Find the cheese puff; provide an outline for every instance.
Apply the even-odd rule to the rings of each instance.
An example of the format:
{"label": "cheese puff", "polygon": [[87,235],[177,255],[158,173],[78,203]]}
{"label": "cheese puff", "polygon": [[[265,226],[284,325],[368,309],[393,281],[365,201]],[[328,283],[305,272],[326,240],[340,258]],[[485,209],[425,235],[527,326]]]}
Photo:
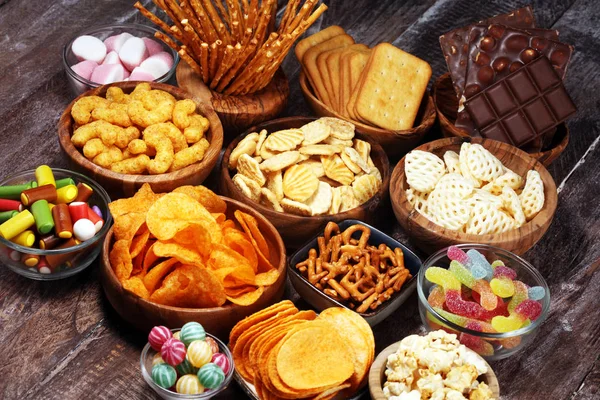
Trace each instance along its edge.
{"label": "cheese puff", "polygon": [[107,147],[105,151],[96,156],[93,160],[94,163],[102,167],[110,169],[113,164],[123,159],[123,155],[121,151],[118,147],[112,145]]}
{"label": "cheese puff", "polygon": [[[127,107],[125,104],[113,103],[107,108],[97,108],[92,111],[92,118],[95,120],[103,120],[115,125],[127,128],[132,126],[132,123],[127,112]],[[121,107],[114,107],[116,106],[123,106]],[[125,109],[121,108],[124,107]]]}
{"label": "cheese puff", "polygon": [[106,99],[113,102],[123,104],[127,104],[131,100],[130,95],[124,93],[122,89],[118,87],[112,86],[107,89],[106,95]]}
{"label": "cheese puff", "polygon": [[116,142],[118,133],[124,129],[122,128],[102,120],[98,120],[81,126],[75,130],[71,138],[73,144],[77,147],[82,147],[90,140],[94,138],[100,138],[105,145],[110,146]]}
{"label": "cheese puff", "polygon": [[172,117],[173,123],[180,129],[184,129],[190,126],[191,122],[190,115],[194,113],[196,109],[196,105],[194,101],[190,99],[185,99],[183,100],[177,101],[174,107]]}
{"label": "cheese puff", "polygon": [[78,125],[82,125],[86,124],[90,122],[92,117],[91,113],[97,108],[105,108],[109,106],[109,101],[101,97],[97,96],[85,96],[76,101],[73,106],[71,110],[71,114],[73,118]]}
{"label": "cheese puff", "polygon": [[131,93],[130,96],[130,100],[141,100],[141,98],[145,93],[150,91],[151,90],[151,86],[150,84],[146,82],[141,82],[143,83],[139,83]]}
{"label": "cheese puff", "polygon": [[148,132],[144,131],[144,140],[148,146],[153,148],[156,150],[156,154],[155,158],[149,161],[147,165],[148,172],[151,174],[160,174],[166,172],[172,165],[174,158],[173,146],[169,138],[162,133],[155,131],[150,131]]}
{"label": "cheese puff", "polygon": [[140,131],[135,127],[132,126],[125,129],[121,129],[118,133],[115,143],[116,146],[122,149],[126,148],[131,141],[140,137]]}
{"label": "cheese puff", "polygon": [[170,139],[173,145],[173,149],[175,153],[176,153],[188,147],[185,136],[181,132],[172,122],[168,122],[151,125],[144,130],[144,134],[149,131],[158,132],[162,133]]}
{"label": "cheese puff", "polygon": [[204,138],[199,141],[190,147],[183,150],[175,154],[173,163],[171,167],[170,171],[175,171],[181,169],[190,165],[197,162],[201,161],[204,157],[206,150],[209,146],[209,142]]}
{"label": "cheese puff", "polygon": [[129,143],[126,150],[131,154],[133,155],[144,154],[148,151],[148,147],[144,141],[136,138],[130,142]]}
{"label": "cheese puff", "polygon": [[189,117],[191,122],[189,127],[185,128],[184,135],[188,143],[195,143],[199,141],[203,137],[205,132],[209,129],[209,121],[204,117],[200,115],[195,114]]}
{"label": "cheese puff", "polygon": [[173,105],[170,101],[163,101],[153,108],[146,108],[143,102],[139,100],[132,100],[128,106],[128,114],[132,122],[144,128],[154,124],[166,122],[170,120],[172,115]]}
{"label": "cheese puff", "polygon": [[127,174],[142,174],[146,171],[150,158],[144,154],[140,154],[136,156],[115,163],[111,166],[111,170],[118,173]]}
{"label": "cheese puff", "polygon": [[144,93],[141,99],[146,109],[153,109],[159,107],[163,103],[168,102],[174,106],[177,100],[169,93],[165,91],[159,90],[153,90]]}
{"label": "cheese puff", "polygon": [[130,149],[126,148],[122,151],[123,160],[129,159],[130,158],[134,156],[129,150]]}
{"label": "cheese puff", "polygon": [[108,148],[104,144],[101,139],[97,138],[93,138],[85,143],[83,149],[83,153],[86,158],[91,159],[95,158],[99,154],[105,151]]}

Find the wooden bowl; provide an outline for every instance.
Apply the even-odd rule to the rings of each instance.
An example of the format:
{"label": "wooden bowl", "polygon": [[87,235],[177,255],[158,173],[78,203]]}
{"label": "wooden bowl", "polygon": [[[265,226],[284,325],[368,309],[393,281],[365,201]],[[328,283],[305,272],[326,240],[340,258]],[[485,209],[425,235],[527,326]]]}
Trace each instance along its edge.
{"label": "wooden bowl", "polygon": [[[438,78],[432,87],[432,95],[439,121],[440,126],[442,133],[445,137],[471,137],[465,130],[458,128],[454,125],[457,116],[458,102],[449,73],[446,73]],[[561,123],[558,127],[549,149],[541,152],[534,152],[528,153],[547,167],[564,151],[568,144],[569,140],[569,130],[565,123]]]}
{"label": "wooden bowl", "polygon": [[288,81],[282,69],[278,70],[271,82],[264,88],[256,93],[240,96],[229,96],[211,90],[193,70],[184,62],[180,62],[176,70],[176,74],[178,85],[201,100],[211,104],[219,117],[224,128],[226,144],[249,127],[274,118],[280,114],[286,106],[290,91]]}
{"label": "wooden bowl", "polygon": [[537,243],[549,228],[555,213],[558,200],[555,182],[544,166],[537,160],[530,155],[506,143],[482,138],[460,138],[441,139],[427,143],[416,149],[432,152],[441,158],[446,150],[452,150],[458,153],[463,142],[478,143],[487,149],[499,159],[505,166],[518,174],[525,177],[528,170],[533,169],[539,173],[544,183],[545,202],[543,208],[533,219],[517,229],[499,234],[477,235],[464,233],[444,228],[432,222],[412,207],[407,200],[405,191],[408,187],[405,177],[404,164],[404,157],[396,166],[392,174],[390,186],[390,195],[393,210],[397,220],[410,237],[414,245],[429,253],[453,244],[475,243],[486,244],[502,248],[519,255],[523,254]]}
{"label": "wooden bowl", "polygon": [[210,144],[202,161],[177,171],[155,175],[134,175],[117,173],[97,165],[85,158],[81,151],[74,146],[71,140],[74,122],[71,116],[71,110],[74,103],[80,98],[86,96],[104,96],[109,87],[114,86],[121,88],[125,93],[130,93],[139,82],[118,82],[109,85],[105,85],[85,92],[70,103],[63,113],[58,124],[58,133],[60,146],[66,155],[72,168],[81,172],[103,186],[113,199],[133,196],[144,183],[149,183],[155,192],[167,192],[183,185],[199,185],[205,180],[217,162],[223,143],[223,128],[216,113],[209,104],[199,101],[186,92],[174,86],[160,83],[150,83],[152,88],[166,91],[178,99],[193,99],[197,105],[197,111],[208,119],[210,123],[210,128],[206,133],[206,137]]}
{"label": "wooden bowl", "polygon": [[257,219],[259,228],[263,234],[271,250],[269,259],[273,265],[277,267],[280,274],[278,280],[272,285],[266,288],[258,301],[249,306],[241,306],[230,303],[220,307],[208,308],[180,308],[153,303],[123,289],[110,264],[109,254],[113,240],[113,228],[109,231],[104,241],[102,251],[101,282],[105,293],[110,303],[121,317],[138,329],[147,332],[155,325],[164,325],[170,328],[177,328],[190,321],[196,321],[202,324],[207,331],[227,341],[230,330],[237,322],[246,317],[281,300],[284,291],[286,278],[286,251],[283,241],[274,226],[266,219],[250,207],[237,201],[225,197],[221,197],[227,204],[227,219],[234,219],[234,210],[240,210],[253,216]]}
{"label": "wooden bowl", "polygon": [[398,159],[416,146],[427,132],[433,127],[436,118],[435,107],[429,93],[425,92],[415,124],[416,126],[409,130],[393,131],[380,128],[365,124],[359,121],[355,121],[343,116],[332,109],[319,100],[315,95],[305,74],[301,70],[299,78],[300,86],[305,99],[317,116],[323,116],[334,117],[346,120],[352,123],[356,126],[356,131],[370,138],[379,143],[391,159]]}
{"label": "wooden bowl", "polygon": [[371,144],[371,156],[376,167],[380,170],[383,181],[381,187],[377,193],[365,203],[353,209],[333,215],[326,215],[309,217],[277,212],[252,200],[239,191],[233,183],[231,174],[228,168],[230,154],[242,138],[251,132],[258,132],[265,128],[269,133],[285,129],[298,128],[316,119],[312,117],[289,117],[269,121],[251,128],[246,132],[239,136],[227,147],[220,166],[220,189],[223,194],[247,204],[265,216],[278,230],[288,248],[297,248],[322,231],[329,221],[339,222],[348,219],[357,219],[376,226],[377,209],[387,200],[390,175],[389,161],[381,146],[368,137],[356,133],[357,138],[367,141]]}
{"label": "wooden bowl", "polygon": [[[386,400],[383,391],[383,386],[386,380],[385,371],[386,370],[387,358],[398,350],[400,342],[396,342],[380,352],[371,366],[368,379],[370,395],[373,400]],[[500,392],[498,380],[490,365],[482,358],[488,368],[488,372],[479,377],[478,380],[487,384],[493,393],[495,399],[500,399]],[[473,351],[467,348],[467,351]]]}

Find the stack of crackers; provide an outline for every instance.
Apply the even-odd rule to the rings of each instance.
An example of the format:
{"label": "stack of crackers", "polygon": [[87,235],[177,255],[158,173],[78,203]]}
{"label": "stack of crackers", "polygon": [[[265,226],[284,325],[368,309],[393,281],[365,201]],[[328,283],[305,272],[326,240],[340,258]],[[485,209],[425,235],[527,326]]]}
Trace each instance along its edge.
{"label": "stack of crackers", "polygon": [[387,43],[381,43],[370,50],[365,44],[359,44],[339,26],[331,26],[299,42],[295,49],[295,53],[311,86],[316,97],[333,111],[346,119],[393,131],[406,130],[413,127],[424,94],[431,76],[431,68],[428,63]]}

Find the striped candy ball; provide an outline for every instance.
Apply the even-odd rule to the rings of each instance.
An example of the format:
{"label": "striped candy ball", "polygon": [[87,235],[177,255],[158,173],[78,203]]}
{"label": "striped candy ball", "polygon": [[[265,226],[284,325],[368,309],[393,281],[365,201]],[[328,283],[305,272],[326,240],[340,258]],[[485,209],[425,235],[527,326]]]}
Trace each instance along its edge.
{"label": "striped candy ball", "polygon": [[209,344],[202,340],[197,340],[190,343],[187,350],[187,358],[194,367],[199,368],[208,363],[209,363],[212,357],[212,352]]}
{"label": "striped candy ball", "polygon": [[158,364],[165,363],[165,362],[162,358],[160,353],[157,353],[153,356],[152,363],[153,366]]}
{"label": "striped candy ball", "polygon": [[178,332],[173,333],[173,337],[179,340],[181,340],[180,337],[181,332],[180,331],[176,331]]}
{"label": "striped candy ball", "polygon": [[170,365],[175,366],[181,363],[185,359],[186,355],[186,348],[184,344],[180,341],[174,338],[169,338],[163,345],[161,349],[161,355],[164,361]]}
{"label": "striped candy ball", "polygon": [[186,357],[180,364],[175,367],[177,371],[181,376],[189,374],[193,374],[195,375],[197,373],[198,369],[193,366]]}
{"label": "striped candy ball", "polygon": [[225,378],[225,374],[221,368],[215,364],[209,363],[200,368],[197,374],[199,380],[202,385],[207,388],[212,389],[218,388],[223,382]]}
{"label": "striped candy ball", "polygon": [[149,343],[152,348],[156,351],[160,351],[164,343],[173,336],[171,331],[167,327],[163,326],[155,326],[150,332],[148,338]]}
{"label": "striped candy ball", "polygon": [[154,366],[151,373],[152,379],[156,384],[166,389],[170,388],[175,384],[177,376],[175,369],[171,366],[163,363]]}
{"label": "striped candy ball", "polygon": [[217,353],[213,355],[211,362],[212,363],[216,364],[218,366],[223,370],[224,374],[228,374],[229,370],[230,372],[231,364],[229,359],[225,354],[219,353]]}
{"label": "striped candy ball", "polygon": [[202,325],[196,322],[188,322],[181,328],[180,335],[180,339],[187,347],[192,342],[198,340],[205,340],[206,336],[205,330]]}
{"label": "striped candy ball", "polygon": [[215,340],[208,336],[205,339],[205,341],[209,344],[213,354],[217,353],[220,351],[219,346]]}
{"label": "striped candy ball", "polygon": [[205,388],[201,384],[197,376],[193,374],[187,374],[180,377],[177,382],[176,387],[176,392],[182,394],[199,394],[204,392]]}

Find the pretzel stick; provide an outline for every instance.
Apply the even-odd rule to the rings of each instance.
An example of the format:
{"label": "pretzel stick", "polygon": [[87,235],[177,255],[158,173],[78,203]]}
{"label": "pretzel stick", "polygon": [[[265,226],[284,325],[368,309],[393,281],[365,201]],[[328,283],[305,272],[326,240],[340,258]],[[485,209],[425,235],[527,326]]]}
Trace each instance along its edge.
{"label": "pretzel stick", "polygon": [[202,80],[206,83],[208,83],[210,78],[209,61],[208,63],[209,57],[209,45],[206,43],[202,43],[201,46],[200,63],[202,71]]}
{"label": "pretzel stick", "polygon": [[[231,31],[231,19],[228,10],[226,10],[221,1],[222,0],[215,0],[214,4],[221,14],[221,20],[226,21],[230,31]],[[206,1],[212,5],[214,3],[210,3],[210,2],[210,0],[202,0],[206,8]]]}
{"label": "pretzel stick", "polygon": [[257,16],[257,12],[259,8],[258,4],[259,0],[252,0],[250,1],[249,10],[246,12],[248,16],[246,26],[246,28],[251,28],[254,32]]}
{"label": "pretzel stick", "polygon": [[153,0],[159,7],[162,3],[162,7],[165,12],[177,27],[181,33],[184,39],[184,28],[180,21],[185,18],[180,18],[174,10],[180,10],[179,6],[175,4],[173,0]]}
{"label": "pretzel stick", "polygon": [[200,76],[202,75],[201,69],[199,65],[194,61],[192,57],[190,57],[184,49],[180,49],[178,53],[183,60]]}
{"label": "pretzel stick", "polygon": [[199,2],[198,0],[191,0],[190,4],[198,20],[199,20],[205,35],[205,41],[212,42],[216,41],[218,38],[217,32],[215,30],[212,23],[209,18],[206,11]]}
{"label": "pretzel stick", "polygon": [[249,76],[259,73],[264,69],[264,63],[262,66],[260,65],[265,54],[268,50],[273,42],[277,40],[279,34],[275,33],[271,33],[271,34],[267,40],[260,49],[246,66],[244,70],[234,81],[229,88],[226,89],[225,94],[230,94],[234,93],[244,85]]}
{"label": "pretzel stick", "polygon": [[292,19],[296,14],[296,11],[298,6],[300,2],[300,0],[290,0],[287,5],[279,26],[278,33],[281,33],[286,31],[286,27]]}
{"label": "pretzel stick", "polygon": [[157,16],[147,9],[138,1],[134,5],[135,8],[138,9],[141,14],[146,18],[159,27],[163,30],[165,31],[169,31],[170,29],[169,25],[157,17]]}
{"label": "pretzel stick", "polygon": [[218,63],[218,53],[217,44],[218,43],[214,42],[210,45],[209,58],[209,79],[212,80],[215,75],[217,69]]}
{"label": "pretzel stick", "polygon": [[[215,89],[226,71],[230,68],[233,62],[235,51],[237,49],[230,45],[227,45],[225,49],[224,55],[222,60],[219,66],[215,76],[212,80],[210,84],[210,89]],[[236,48],[238,49],[242,47],[239,43],[235,46],[240,46]]]}
{"label": "pretzel stick", "polygon": [[254,38],[256,38],[260,46],[263,42],[267,32],[267,28],[269,23],[270,17],[270,12],[268,8],[272,2],[272,0],[263,0],[261,7],[258,14],[258,23],[257,28],[255,32]]}
{"label": "pretzel stick", "polygon": [[[295,17],[288,25],[286,28],[293,31],[300,25],[301,21],[305,20],[306,16],[310,14],[316,4],[317,0],[307,0],[301,8],[299,12]],[[320,9],[322,5],[325,7],[319,15],[327,9],[327,5],[321,4]]]}
{"label": "pretzel stick", "polygon": [[[210,0],[199,0],[203,3],[199,4],[198,0],[193,0],[197,5],[202,7],[208,17],[208,21],[210,22],[211,28],[215,33],[216,38],[210,40],[212,41],[218,39],[222,40],[224,43],[229,44],[231,40],[230,36],[222,22],[222,20],[219,16],[213,4]],[[220,4],[220,0],[214,2],[218,5]]]}
{"label": "pretzel stick", "polygon": [[217,87],[217,92],[222,92],[236,76],[239,71],[243,66],[246,62],[252,55],[257,46],[257,41],[254,39],[252,39],[246,48],[242,49],[241,53],[242,54],[238,55],[232,68],[230,68],[222,79]]}
{"label": "pretzel stick", "polygon": [[201,41],[199,37],[193,33],[193,28],[189,25],[188,25],[186,19],[182,21],[186,21],[184,25],[184,30],[191,38],[191,54],[195,59],[199,59]]}
{"label": "pretzel stick", "polygon": [[183,25],[189,24],[195,30],[196,34],[201,41],[207,40],[205,36],[206,35],[202,26],[194,11],[188,3],[181,2],[181,9],[187,19],[181,21]]}
{"label": "pretzel stick", "polygon": [[163,33],[163,32],[158,31],[154,33],[154,37],[160,40],[168,46],[177,52],[182,48],[174,42],[171,38]]}
{"label": "pretzel stick", "polygon": [[[243,12],[240,6],[239,0],[226,0],[227,5],[228,9],[232,10],[232,23],[238,21],[239,24],[237,28],[236,35],[236,39],[239,41],[243,35],[245,28],[243,21]],[[232,31],[233,34],[233,28]]]}
{"label": "pretzel stick", "polygon": [[249,5],[248,0],[241,0],[242,4],[242,9],[243,15],[248,15],[249,11]]}

